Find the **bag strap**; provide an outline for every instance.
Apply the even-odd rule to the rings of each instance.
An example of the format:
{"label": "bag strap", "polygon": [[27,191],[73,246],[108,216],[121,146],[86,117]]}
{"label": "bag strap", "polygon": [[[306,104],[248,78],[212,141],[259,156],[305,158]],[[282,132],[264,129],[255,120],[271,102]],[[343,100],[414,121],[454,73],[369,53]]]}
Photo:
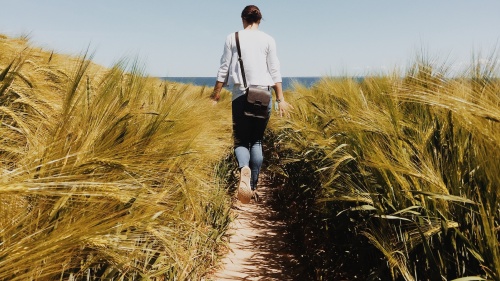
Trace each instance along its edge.
{"label": "bag strap", "polygon": [[238,59],[242,73],[243,83],[244,83],[244,87],[247,88],[247,84],[245,74],[243,63],[241,56],[241,51],[240,47],[238,31],[237,33],[236,31],[235,36],[237,49],[238,55]]}

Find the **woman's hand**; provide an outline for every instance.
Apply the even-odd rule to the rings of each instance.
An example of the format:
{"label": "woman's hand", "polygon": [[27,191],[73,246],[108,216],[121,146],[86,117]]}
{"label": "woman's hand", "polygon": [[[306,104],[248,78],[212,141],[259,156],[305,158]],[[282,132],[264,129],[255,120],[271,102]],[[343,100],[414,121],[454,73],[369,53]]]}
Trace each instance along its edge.
{"label": "woman's hand", "polygon": [[278,104],[278,112],[280,116],[281,117],[285,116],[286,117],[290,117],[290,113],[294,109],[292,105],[286,102],[284,99],[282,88],[282,82],[277,82],[273,87],[274,90],[276,94],[276,101]]}
{"label": "woman's hand", "polygon": [[220,93],[218,93],[214,91],[210,96],[211,101],[212,99],[212,104],[215,105],[217,104],[220,98]]}
{"label": "woman's hand", "polygon": [[290,113],[293,111],[294,107],[290,104],[285,101],[280,101],[278,104],[278,110],[280,117],[282,117],[284,116],[288,118],[290,117]]}
{"label": "woman's hand", "polygon": [[220,93],[222,89],[223,85],[223,82],[216,81],[212,94],[211,93],[210,97],[212,101],[213,105],[217,104],[220,98]]}

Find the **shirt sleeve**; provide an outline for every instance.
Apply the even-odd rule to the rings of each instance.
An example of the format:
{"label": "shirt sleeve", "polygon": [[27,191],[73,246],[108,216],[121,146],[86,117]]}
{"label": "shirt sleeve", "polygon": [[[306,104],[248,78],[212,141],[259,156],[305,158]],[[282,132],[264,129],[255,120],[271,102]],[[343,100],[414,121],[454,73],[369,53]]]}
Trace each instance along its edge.
{"label": "shirt sleeve", "polygon": [[282,79],[280,71],[280,63],[277,54],[277,50],[275,40],[271,37],[269,44],[269,51],[267,55],[267,64],[268,70],[274,83],[277,83],[282,82]]}
{"label": "shirt sleeve", "polygon": [[232,48],[231,50],[232,43],[232,39],[230,34],[226,39],[222,56],[220,60],[220,66],[217,75],[217,81],[221,82],[225,82],[226,78],[229,74],[230,73],[228,73],[231,61],[232,53]]}

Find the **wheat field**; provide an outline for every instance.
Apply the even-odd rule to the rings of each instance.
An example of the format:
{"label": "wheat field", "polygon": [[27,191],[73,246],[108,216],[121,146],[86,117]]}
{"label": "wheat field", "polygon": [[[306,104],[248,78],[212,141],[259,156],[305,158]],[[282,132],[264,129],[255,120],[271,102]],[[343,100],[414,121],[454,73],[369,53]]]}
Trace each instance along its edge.
{"label": "wheat field", "polygon": [[[94,64],[90,50],[76,58],[33,47],[27,39],[0,37],[0,280],[202,280],[216,267],[227,239],[234,179],[234,160],[231,155],[230,95],[226,91],[215,107],[208,98],[211,89],[169,82],[146,76],[139,60],[123,60],[110,69]],[[288,225],[290,242],[294,245],[311,280],[452,280],[500,280],[499,232],[500,228],[500,83],[496,57],[492,55],[487,64],[473,56],[469,70],[451,76],[447,65],[437,65],[421,57],[403,74],[368,75],[362,79],[325,77],[309,89],[298,84],[285,93],[295,109],[290,119],[272,118],[265,138],[266,152],[265,173],[274,180],[273,199]]]}
{"label": "wheat field", "polygon": [[0,44],[0,280],[197,280],[213,268],[225,241],[224,236],[231,219],[229,213],[230,201],[225,182],[219,180],[218,174],[228,169],[223,157],[228,153],[231,142],[230,123],[224,121],[230,109],[228,100],[221,102],[216,111],[207,99],[210,89],[166,82],[145,76],[139,62],[123,60],[110,69],[93,64],[91,53],[85,52],[79,57],[66,56],[32,47],[27,39],[0,37]]}
{"label": "wheat field", "polygon": [[346,273],[364,280],[471,280],[500,280],[499,232],[500,228],[500,81],[494,54],[486,65],[474,57],[468,70],[457,75],[450,75],[448,66],[433,63],[420,55],[404,75],[378,75],[368,76],[361,80],[352,78],[325,78],[310,89],[297,85],[291,94],[296,111],[293,119],[273,123],[269,141],[275,145],[267,152],[274,157],[268,162],[276,180],[283,183],[278,193],[295,242],[305,257],[304,262],[312,268],[311,280],[346,280]]}

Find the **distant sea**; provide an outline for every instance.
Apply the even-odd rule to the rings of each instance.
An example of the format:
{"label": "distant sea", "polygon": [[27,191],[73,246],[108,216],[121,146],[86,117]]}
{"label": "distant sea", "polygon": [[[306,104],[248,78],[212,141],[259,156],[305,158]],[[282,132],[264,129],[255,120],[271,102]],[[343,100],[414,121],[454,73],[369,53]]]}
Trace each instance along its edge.
{"label": "distant sea", "polygon": [[[161,79],[169,81],[182,83],[187,84],[192,84],[198,86],[204,86],[213,87],[215,83],[216,79],[215,77],[161,77]],[[282,80],[283,89],[286,90],[290,89],[295,81],[306,87],[309,87],[321,79],[321,77],[283,77]]]}

